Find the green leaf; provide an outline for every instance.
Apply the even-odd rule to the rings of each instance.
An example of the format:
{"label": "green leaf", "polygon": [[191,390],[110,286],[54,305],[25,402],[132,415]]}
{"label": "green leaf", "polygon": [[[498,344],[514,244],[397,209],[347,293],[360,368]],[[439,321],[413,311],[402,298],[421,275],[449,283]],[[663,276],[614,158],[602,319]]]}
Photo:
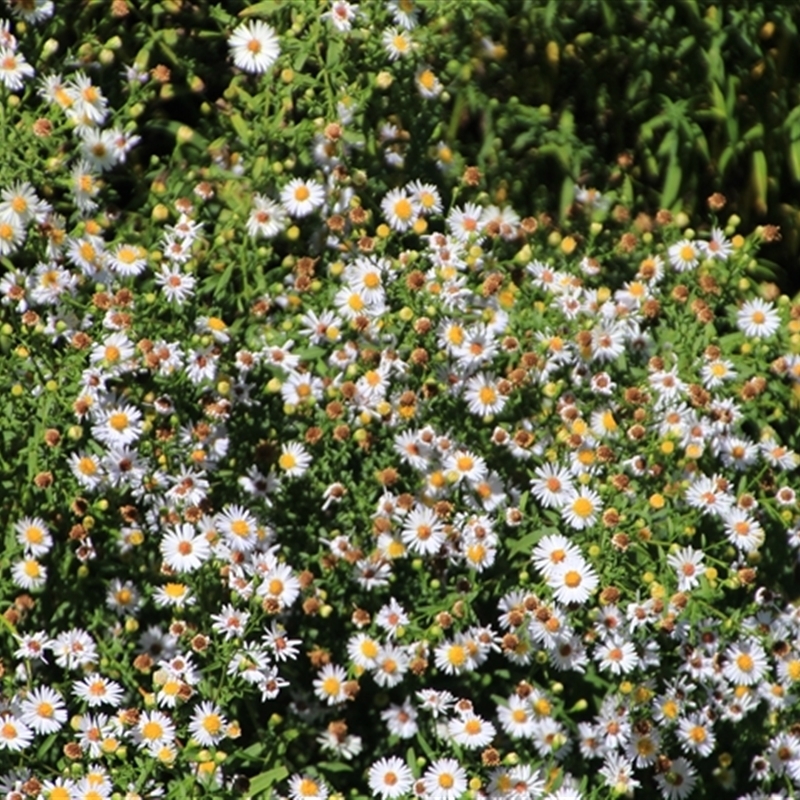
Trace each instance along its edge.
{"label": "green leaf", "polygon": [[255,776],[250,782],[250,788],[249,790],[250,796],[255,796],[270,789],[274,784],[284,780],[289,774],[289,770],[282,766],[279,766]]}
{"label": "green leaf", "polygon": [[334,38],[329,40],[326,56],[326,66],[328,70],[332,70],[340,61],[344,47],[344,41],[340,38]]}
{"label": "green leaf", "polygon": [[559,206],[559,215],[562,220],[566,219],[567,210],[572,203],[574,199],[575,186],[574,182],[570,176],[566,176],[562,183]]}
{"label": "green leaf", "polygon": [[751,179],[755,197],[755,202],[756,208],[759,213],[765,213],[767,208],[768,174],[768,169],[766,156],[763,150],[759,150],[752,153],[752,160]]}
{"label": "green leaf", "polygon": [[713,108],[717,117],[721,120],[725,120],[728,114],[726,104],[725,98],[721,89],[716,82],[712,82],[712,98]]}
{"label": "green leaf", "polygon": [[660,204],[662,208],[670,208],[675,202],[678,197],[682,180],[682,170],[676,159],[671,159],[668,169],[661,196]]}
{"label": "green leaf", "polygon": [[240,114],[236,113],[230,116],[231,122],[242,143],[246,145],[249,141],[250,135],[250,128]]}
{"label": "green leaf", "polygon": [[793,178],[796,182],[800,182],[800,141],[793,141],[789,146],[789,163]]}
{"label": "green leaf", "polygon": [[353,772],[353,767],[350,765],[343,762],[320,762],[315,765],[318,769],[330,772]]}
{"label": "green leaf", "polygon": [[743,137],[743,141],[747,142],[751,142],[759,139],[763,139],[764,133],[764,127],[762,123],[757,123],[746,132]]}
{"label": "green leaf", "polygon": [[622,197],[626,206],[632,206],[634,201],[634,192],[633,183],[630,175],[626,175],[622,187]]}
{"label": "green leaf", "polygon": [[246,18],[256,16],[269,17],[279,9],[284,4],[279,0],[263,0],[252,5],[239,12],[238,16]]}
{"label": "green leaf", "polygon": [[569,109],[565,109],[560,116],[558,125],[560,132],[570,135],[574,132],[575,123],[573,114]]}

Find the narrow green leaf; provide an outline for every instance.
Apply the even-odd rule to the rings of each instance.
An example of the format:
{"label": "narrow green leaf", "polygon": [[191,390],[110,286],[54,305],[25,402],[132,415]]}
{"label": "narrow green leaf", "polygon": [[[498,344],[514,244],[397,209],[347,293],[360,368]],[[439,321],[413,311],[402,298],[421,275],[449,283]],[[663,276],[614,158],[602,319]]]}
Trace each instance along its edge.
{"label": "narrow green leaf", "polygon": [[768,168],[766,156],[763,150],[753,151],[752,158],[751,180],[754,193],[754,199],[756,210],[760,213],[765,213],[767,209],[768,173]]}
{"label": "narrow green leaf", "polygon": [[716,81],[712,81],[711,85],[712,89],[712,97],[713,109],[720,120],[725,120],[728,114],[724,94]]}
{"label": "narrow green leaf", "polygon": [[238,17],[249,17],[256,16],[269,17],[279,9],[284,4],[279,0],[263,0],[247,7],[238,13]]}
{"label": "narrow green leaf", "polygon": [[232,114],[230,120],[236,132],[243,144],[248,144],[250,137],[250,128],[240,114]]}
{"label": "narrow green leaf", "polygon": [[326,57],[326,66],[328,70],[332,70],[340,61],[344,47],[344,40],[338,37],[329,39],[328,42]]}
{"label": "narrow green leaf", "polygon": [[289,770],[282,766],[279,766],[255,776],[250,782],[250,787],[249,792],[251,796],[256,796],[260,793],[265,792],[274,784],[284,780],[289,774]]}
{"label": "narrow green leaf", "polygon": [[757,123],[750,128],[742,137],[744,142],[752,142],[759,139],[762,139],[764,135],[764,127],[762,123]]}
{"label": "narrow green leaf", "polygon": [[661,208],[670,208],[675,202],[678,196],[680,190],[682,179],[682,170],[676,159],[671,159],[670,163],[668,167],[660,202]]}
{"label": "narrow green leaf", "polygon": [[678,144],[678,134],[676,130],[670,130],[665,135],[658,149],[656,154],[659,158],[668,157],[673,161],[676,159]]}
{"label": "narrow green leaf", "polygon": [[793,178],[795,182],[800,182],[800,141],[792,141],[789,147],[789,163]]}
{"label": "narrow green leaf", "polygon": [[566,217],[567,210],[572,203],[574,199],[575,184],[570,176],[566,176],[563,181],[560,195],[559,210],[559,215],[562,220],[567,218]]}

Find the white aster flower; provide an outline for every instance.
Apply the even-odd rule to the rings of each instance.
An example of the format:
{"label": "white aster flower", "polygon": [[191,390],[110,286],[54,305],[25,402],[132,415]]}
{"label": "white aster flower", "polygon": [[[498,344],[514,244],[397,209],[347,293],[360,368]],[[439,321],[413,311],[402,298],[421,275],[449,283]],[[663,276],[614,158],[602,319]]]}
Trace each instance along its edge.
{"label": "white aster flower", "polygon": [[245,72],[260,74],[266,72],[275,62],[280,54],[280,45],[278,37],[274,29],[264,22],[258,20],[245,23],[236,28],[229,40],[229,45],[234,64]]}

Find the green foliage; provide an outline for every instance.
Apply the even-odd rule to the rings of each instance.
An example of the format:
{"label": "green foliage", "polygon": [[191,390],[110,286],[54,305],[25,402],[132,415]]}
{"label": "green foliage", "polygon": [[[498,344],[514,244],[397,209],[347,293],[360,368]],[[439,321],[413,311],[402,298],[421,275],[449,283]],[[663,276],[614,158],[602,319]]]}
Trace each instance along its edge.
{"label": "green foliage", "polygon": [[[787,158],[797,179],[796,97],[791,82],[792,12],[777,10],[772,31],[758,13],[678,3],[363,0],[344,25],[328,0],[234,2],[40,0],[7,4],[13,18],[0,29],[0,489],[0,776],[5,791],[49,798],[263,798],[391,795],[393,783],[376,779],[389,756],[408,797],[420,781],[429,800],[469,800],[529,780],[529,795],[601,800],[640,784],[644,797],[669,797],[684,768],[697,798],[796,788],[793,752],[800,680],[796,571],[800,510],[791,481],[799,459],[800,305],[761,282],[776,271],[760,254],[777,233],[751,223],[785,198],[774,172]],[[704,214],[703,198],[715,188],[731,196]],[[590,752],[599,737],[628,762]],[[749,767],[761,755],[769,767],[762,781]]]}

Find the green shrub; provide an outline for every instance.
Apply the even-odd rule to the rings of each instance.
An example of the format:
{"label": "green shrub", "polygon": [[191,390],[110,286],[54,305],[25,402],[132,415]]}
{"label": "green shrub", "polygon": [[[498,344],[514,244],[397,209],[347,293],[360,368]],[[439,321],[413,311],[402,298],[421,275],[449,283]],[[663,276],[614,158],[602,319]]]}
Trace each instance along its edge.
{"label": "green shrub", "polygon": [[[421,5],[364,1],[347,25],[347,3],[64,3],[10,3],[15,19],[0,29],[3,147],[0,156],[0,373],[3,379],[0,700],[0,784],[9,798],[292,797],[546,798],[791,796],[800,783],[796,688],[800,680],[796,569],[800,519],[791,473],[797,467],[800,306],[757,280],[759,248],[779,235],[772,225],[741,234],[742,221],[715,202],[700,232],[683,212],[636,216],[641,204],[612,174],[600,192],[555,169],[564,207],[554,218],[549,187],[519,193],[558,161],[517,162],[502,136],[520,136],[506,111],[491,119],[500,51],[481,38],[519,20],[494,3]],[[540,112],[541,147],[581,149],[577,114]],[[484,127],[473,131],[464,110],[481,107]]]}

